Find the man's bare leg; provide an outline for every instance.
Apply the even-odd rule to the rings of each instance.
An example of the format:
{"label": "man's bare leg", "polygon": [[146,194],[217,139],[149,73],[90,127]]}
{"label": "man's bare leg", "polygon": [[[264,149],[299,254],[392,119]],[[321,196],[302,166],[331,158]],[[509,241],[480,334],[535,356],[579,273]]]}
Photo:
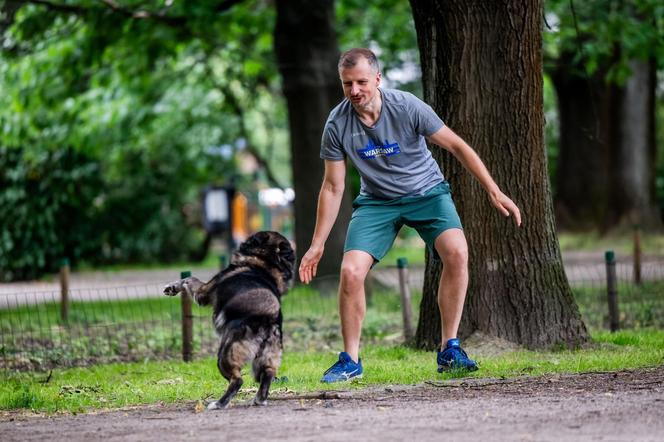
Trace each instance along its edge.
{"label": "man's bare leg", "polygon": [[349,354],[353,361],[358,362],[362,323],[366,312],[366,306],[364,282],[373,262],[373,257],[368,253],[357,250],[352,250],[345,253],[342,261],[339,294],[339,308],[344,346],[344,351]]}
{"label": "man's bare leg", "polygon": [[463,230],[454,228],[446,230],[438,236],[435,243],[436,249],[443,262],[443,269],[439,283],[438,296],[438,301],[441,318],[441,341],[443,349],[449,339],[456,338],[463,310],[468,284],[468,248]]}

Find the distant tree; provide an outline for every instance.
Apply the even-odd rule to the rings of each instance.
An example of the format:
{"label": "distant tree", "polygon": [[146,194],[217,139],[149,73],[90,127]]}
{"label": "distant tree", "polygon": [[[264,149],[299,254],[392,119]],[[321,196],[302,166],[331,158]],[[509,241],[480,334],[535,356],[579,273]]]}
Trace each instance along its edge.
{"label": "distant tree", "polygon": [[[283,82],[283,90],[288,106],[291,146],[291,160],[295,193],[295,239],[299,257],[309,248],[315,225],[318,194],[324,173],[324,165],[319,155],[321,135],[329,112],[343,97],[337,67],[339,52],[334,23],[335,12],[333,0],[318,1],[300,0],[276,0],[277,16],[275,31],[275,50]],[[337,220],[326,244],[326,250],[317,270],[319,275],[337,274],[342,257],[346,226],[350,218],[351,209],[350,186],[347,186]]]}
{"label": "distant tree", "polygon": [[[470,284],[460,330],[460,336],[466,336],[477,330],[534,348],[562,345],[573,347],[589,339],[566,278],[556,235],[543,139],[542,42],[542,2],[538,0],[493,2],[478,0],[411,0],[420,51],[425,99],[447,123],[476,149],[497,182],[521,208],[523,219],[522,228],[515,228],[511,219],[502,218],[488,201],[483,189],[461,164],[442,149],[434,148],[433,152],[451,186],[469,244]],[[428,257],[416,341],[418,347],[433,349],[440,343],[440,322],[437,303],[437,293],[440,265]]]}
{"label": "distant tree", "polygon": [[557,93],[560,125],[560,138],[557,170],[555,203],[557,220],[560,227],[571,229],[599,228],[604,231],[617,227],[631,227],[635,222],[647,227],[660,227],[662,222],[656,204],[655,178],[656,150],[655,135],[655,106],[656,70],[664,67],[664,12],[658,0],[642,0],[631,2],[596,0],[581,2],[555,0],[547,3],[549,21],[552,29],[545,33],[546,39],[545,66],[551,77]]}

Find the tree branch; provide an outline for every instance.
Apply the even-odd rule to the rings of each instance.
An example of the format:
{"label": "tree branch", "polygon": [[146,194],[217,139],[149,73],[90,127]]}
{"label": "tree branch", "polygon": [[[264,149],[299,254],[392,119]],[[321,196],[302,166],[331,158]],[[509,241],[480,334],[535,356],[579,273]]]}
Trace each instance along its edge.
{"label": "tree branch", "polygon": [[[139,20],[154,20],[175,27],[181,27],[187,25],[188,17],[184,16],[169,15],[164,12],[151,12],[144,9],[134,10],[124,7],[114,0],[98,0],[114,13],[121,15],[127,18]],[[80,15],[84,14],[98,8],[88,8],[76,5],[72,5],[59,3],[49,0],[25,0],[24,3],[29,3],[44,6],[54,11]],[[219,13],[227,11],[237,4],[244,0],[224,0],[215,8],[215,12]]]}
{"label": "tree branch", "polygon": [[[214,73],[208,62],[210,58],[209,55],[203,60],[196,61],[201,64],[206,71],[208,79],[216,89],[224,95],[226,103],[230,105],[234,114],[240,119],[240,130],[242,134],[247,141],[246,151],[254,157],[259,165],[266,172],[266,177],[272,186],[278,187],[283,189],[287,188],[281,184],[273,172],[268,162],[255,148],[251,146],[244,118],[244,110],[238,99],[230,89],[230,88],[220,84],[215,79]],[[228,0],[229,3],[235,0]]]}
{"label": "tree branch", "polygon": [[157,21],[163,22],[169,25],[178,27],[186,24],[187,20],[186,16],[173,16],[162,13],[155,13],[144,10],[131,10],[121,6],[113,0],[102,0],[100,1],[113,11],[128,18],[137,19],[151,19]]}
{"label": "tree branch", "polygon": [[80,15],[86,13],[89,9],[74,5],[55,3],[48,0],[25,0],[24,3],[28,3],[40,5],[45,6],[49,9],[55,11],[75,14]]}

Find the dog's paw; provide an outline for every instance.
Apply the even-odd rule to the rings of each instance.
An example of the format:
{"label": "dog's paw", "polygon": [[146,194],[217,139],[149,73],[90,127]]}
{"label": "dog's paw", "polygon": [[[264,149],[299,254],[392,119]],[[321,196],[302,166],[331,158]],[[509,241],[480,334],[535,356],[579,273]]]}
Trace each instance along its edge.
{"label": "dog's paw", "polygon": [[220,410],[224,409],[228,407],[228,404],[222,405],[218,402],[220,401],[214,401],[207,405],[207,410],[211,411],[212,410]]}
{"label": "dog's paw", "polygon": [[267,406],[267,400],[262,400],[264,401],[259,400],[256,396],[253,401],[252,405],[257,406]]}
{"label": "dog's paw", "polygon": [[169,284],[164,287],[163,292],[165,295],[170,296],[174,296],[178,294],[181,291],[182,287],[181,281],[177,281]]}

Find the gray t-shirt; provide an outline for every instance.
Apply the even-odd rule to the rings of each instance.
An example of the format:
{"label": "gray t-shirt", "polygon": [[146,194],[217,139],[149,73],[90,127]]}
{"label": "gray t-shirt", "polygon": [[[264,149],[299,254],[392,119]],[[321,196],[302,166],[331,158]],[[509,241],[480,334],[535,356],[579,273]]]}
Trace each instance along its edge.
{"label": "gray t-shirt", "polygon": [[344,100],[331,111],[323,132],[320,156],[326,160],[344,160],[347,156],[358,170],[361,177],[361,194],[387,199],[409,196],[421,195],[444,180],[438,165],[432,156],[426,145],[425,137],[433,134],[443,127],[444,123],[428,105],[410,93],[392,89],[381,89],[382,105],[380,117],[373,128],[363,124],[348,99]]}

